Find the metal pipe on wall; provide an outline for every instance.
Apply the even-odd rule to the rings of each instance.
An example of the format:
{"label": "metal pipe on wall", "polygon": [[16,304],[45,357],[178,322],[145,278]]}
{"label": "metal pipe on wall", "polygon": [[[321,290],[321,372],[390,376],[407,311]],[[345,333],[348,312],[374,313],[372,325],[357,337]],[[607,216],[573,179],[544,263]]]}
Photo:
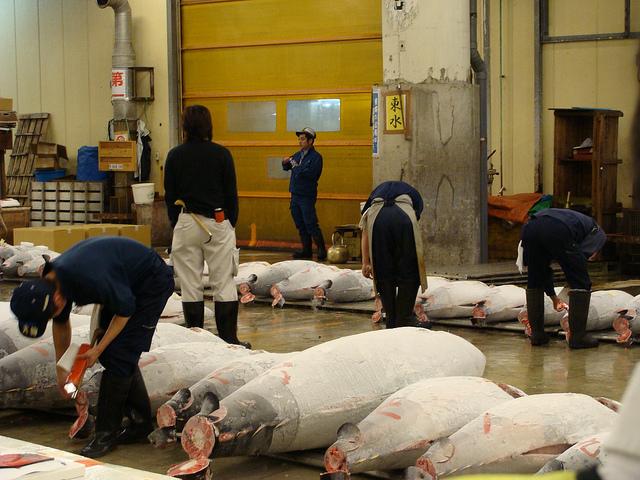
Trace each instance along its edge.
{"label": "metal pipe on wall", "polygon": [[534,186],[535,192],[543,193],[543,173],[542,144],[542,124],[543,120],[542,115],[543,94],[542,77],[542,45],[541,40],[542,36],[541,19],[541,4],[540,0],[535,0],[534,3],[534,160],[535,164],[534,179]]}
{"label": "metal pipe on wall", "polygon": [[[131,68],[135,66],[136,57],[132,42],[132,18],[131,9],[127,0],[97,0],[98,7],[102,9],[109,7],[113,8],[115,20],[115,37],[112,55],[112,70],[126,69],[126,75],[125,84],[133,87],[134,78],[134,74]],[[133,120],[137,119],[135,103],[128,98],[134,95],[132,91],[130,95],[126,95],[122,98],[114,98],[112,93],[113,117],[116,120],[126,119]]]}
{"label": "metal pipe on wall", "polygon": [[486,66],[484,61],[478,52],[477,33],[477,0],[470,0],[470,50],[471,66],[474,72],[480,88],[480,200],[481,204],[480,221],[480,261],[485,264],[488,260],[488,167],[487,163],[488,159],[488,112],[487,108],[488,104],[488,91]]}

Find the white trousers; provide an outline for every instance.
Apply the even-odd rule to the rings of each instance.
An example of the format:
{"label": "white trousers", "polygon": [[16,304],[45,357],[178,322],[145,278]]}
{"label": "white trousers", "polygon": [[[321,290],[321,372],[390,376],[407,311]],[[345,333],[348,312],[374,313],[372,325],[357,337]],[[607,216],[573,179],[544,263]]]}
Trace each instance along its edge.
{"label": "white trousers", "polygon": [[225,302],[238,300],[234,277],[237,273],[239,258],[239,251],[236,247],[236,241],[235,230],[227,219],[219,223],[212,219],[199,216],[212,234],[211,242],[205,243],[209,237],[189,213],[181,213],[173,232],[171,258],[176,274],[180,281],[181,293],[183,302],[196,302],[203,301],[204,288],[203,279],[204,262],[208,264],[209,274],[209,283],[213,293],[213,301],[218,302]]}

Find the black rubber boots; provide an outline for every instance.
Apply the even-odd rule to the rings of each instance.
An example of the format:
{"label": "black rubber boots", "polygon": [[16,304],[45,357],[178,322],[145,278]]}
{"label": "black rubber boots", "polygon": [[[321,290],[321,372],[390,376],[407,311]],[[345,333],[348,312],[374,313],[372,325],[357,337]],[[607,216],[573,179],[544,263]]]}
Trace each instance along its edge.
{"label": "black rubber boots", "polygon": [[569,347],[573,349],[590,348],[598,347],[598,341],[590,335],[586,333],[587,320],[588,318],[591,292],[587,290],[582,290],[576,289],[569,292],[569,327],[570,331],[569,336]]}
{"label": "black rubber boots", "polygon": [[310,235],[301,235],[302,250],[294,252],[292,256],[295,259],[312,259],[312,240]]}
{"label": "black rubber boots", "polygon": [[189,328],[196,327],[203,328],[204,322],[204,301],[199,301],[197,302],[182,302],[183,310],[186,326]]}
{"label": "black rubber boots", "polygon": [[540,346],[545,345],[549,342],[549,338],[544,329],[544,289],[526,289],[526,300],[528,320],[531,328],[531,334],[530,341],[532,346]]}
{"label": "black rubber boots", "polygon": [[318,234],[314,236],[314,240],[317,248],[317,260],[322,261],[326,260],[327,256],[327,251],[325,245],[324,239],[321,231],[318,228]]}
{"label": "black rubber boots", "polygon": [[236,301],[224,302],[214,302],[216,324],[219,336],[225,341],[230,344],[242,345],[246,348],[251,348],[251,344],[248,342],[242,342],[238,339],[237,334],[238,314],[239,304],[237,300]]}

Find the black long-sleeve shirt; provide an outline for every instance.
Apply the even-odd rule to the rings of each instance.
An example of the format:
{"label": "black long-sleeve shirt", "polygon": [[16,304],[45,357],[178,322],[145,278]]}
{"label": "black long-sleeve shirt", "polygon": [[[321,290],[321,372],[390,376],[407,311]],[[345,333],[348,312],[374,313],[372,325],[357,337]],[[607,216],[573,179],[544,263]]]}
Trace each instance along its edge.
{"label": "black long-sleeve shirt", "polygon": [[177,222],[181,207],[174,206],[175,200],[180,199],[184,201],[188,211],[208,217],[213,219],[215,208],[223,208],[227,219],[235,226],[238,216],[238,199],[236,177],[233,159],[229,150],[218,144],[208,141],[188,141],[170,150],[167,156],[164,181],[165,197],[170,222],[174,227]]}

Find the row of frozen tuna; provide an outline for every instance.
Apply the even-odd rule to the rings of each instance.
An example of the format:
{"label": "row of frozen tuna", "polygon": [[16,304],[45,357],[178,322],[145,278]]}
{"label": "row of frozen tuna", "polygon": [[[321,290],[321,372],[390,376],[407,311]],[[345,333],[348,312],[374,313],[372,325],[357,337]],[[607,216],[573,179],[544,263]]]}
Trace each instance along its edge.
{"label": "row of frozen tuna", "polygon": [[[617,402],[578,394],[548,394],[527,396],[514,386],[496,384],[481,377],[485,364],[485,356],[471,344],[451,333],[408,328],[383,330],[345,337],[315,346],[276,362],[257,355],[240,359],[219,368],[191,387],[180,391],[158,409],[157,418],[159,428],[149,437],[158,447],[176,439],[181,429],[181,444],[190,457],[206,467],[204,459],[231,456],[270,454],[321,448],[326,448],[324,463],[328,472],[345,471],[353,473],[377,470],[392,470],[410,467],[407,478],[435,478],[457,472],[496,471],[527,472],[573,466],[578,462],[596,462],[597,458],[567,451],[575,444],[611,429],[616,416]],[[178,466],[171,473],[180,473]]]}
{"label": "row of frozen tuna", "polygon": [[13,246],[3,241],[0,245],[0,271],[4,278],[27,277],[38,277],[45,263],[45,257],[52,259],[56,258],[60,254],[51,250],[45,246],[36,246],[32,243],[27,242],[23,242],[18,245]]}
{"label": "row of frozen tuna", "polygon": [[[167,324],[159,324],[150,352],[143,354],[139,364],[160,426],[150,437],[158,447],[180,438],[183,447],[191,458],[263,454],[328,447],[325,457],[326,470],[360,471],[402,468],[417,464],[421,471],[441,475],[456,471],[500,467],[515,471],[534,471],[581,440],[609,430],[614,419],[613,402],[601,402],[580,394],[552,394],[525,396],[519,389],[482,380],[486,357],[466,340],[448,333],[411,328],[374,331],[333,340],[297,353],[275,354],[228,345],[209,332]],[[72,407],[57,391],[52,339],[48,337],[0,360],[0,407],[50,409]],[[92,424],[88,407],[96,401],[101,369],[98,365],[88,371],[76,407],[79,417],[70,430],[72,436],[87,434]],[[73,342],[88,341],[88,325],[73,328]]]}
{"label": "row of frozen tuna", "polygon": [[[474,324],[484,325],[490,323],[517,319],[524,324],[527,335],[531,334],[526,308],[526,294],[524,289],[513,285],[492,287],[478,281],[450,281],[436,277],[429,277],[429,289],[417,297],[416,308],[418,315],[425,314],[429,319],[448,318],[471,318]],[[635,297],[623,291],[617,290],[606,290],[592,293],[587,323],[587,330],[594,331],[614,328],[618,334],[618,342],[628,344],[632,343],[634,335],[640,334],[640,295]],[[568,314],[566,310],[556,312],[549,297],[545,296],[544,316],[545,326],[561,325],[564,331],[568,331]],[[563,296],[561,289],[557,289],[558,295]]]}
{"label": "row of frozen tuna", "polygon": [[[234,279],[239,293],[241,303],[251,303],[256,297],[273,298],[273,306],[283,306],[286,300],[312,300],[320,304],[326,301],[338,303],[356,302],[374,299],[373,281],[363,276],[359,270],[345,269],[308,260],[290,260],[271,264],[262,261],[243,263],[239,265],[238,272]],[[204,280],[207,284],[208,270],[205,263]]]}

